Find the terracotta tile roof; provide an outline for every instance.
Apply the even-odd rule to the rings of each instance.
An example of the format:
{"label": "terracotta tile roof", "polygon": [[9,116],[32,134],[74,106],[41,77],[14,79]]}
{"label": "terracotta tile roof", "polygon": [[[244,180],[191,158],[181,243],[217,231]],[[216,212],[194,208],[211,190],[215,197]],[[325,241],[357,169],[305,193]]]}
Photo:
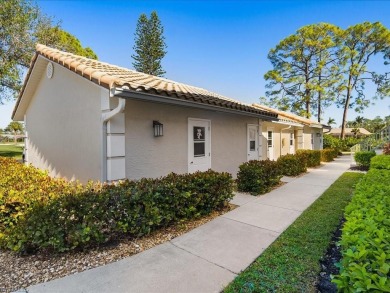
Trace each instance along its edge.
{"label": "terracotta tile roof", "polygon": [[[364,128],[357,128],[359,131],[357,135],[370,135],[373,134]],[[341,133],[341,128],[332,128],[329,133],[330,134],[336,135],[340,135]],[[351,131],[355,129],[356,128],[345,128],[345,134],[348,135],[353,135],[355,134]]]}
{"label": "terracotta tile roof", "polygon": [[263,105],[257,104],[256,103],[251,105],[255,107],[263,110],[272,112],[276,114],[277,114],[279,119],[284,120],[301,123],[301,124],[308,125],[322,126],[322,124],[316,121],[305,118],[294,114],[279,110],[268,107]]}
{"label": "terracotta tile roof", "polygon": [[[32,63],[19,99],[21,98],[30,73],[36,59],[40,55],[62,66],[99,85],[109,89],[114,88],[120,88],[132,91],[141,92],[162,96],[184,100],[196,103],[209,105],[262,115],[274,120],[278,117],[276,114],[267,110],[260,109],[249,105],[200,88],[180,83],[163,78],[157,77],[95,60],[90,59],[62,51],[39,44],[36,47],[36,53],[33,58]],[[17,102],[15,109],[19,106]]]}

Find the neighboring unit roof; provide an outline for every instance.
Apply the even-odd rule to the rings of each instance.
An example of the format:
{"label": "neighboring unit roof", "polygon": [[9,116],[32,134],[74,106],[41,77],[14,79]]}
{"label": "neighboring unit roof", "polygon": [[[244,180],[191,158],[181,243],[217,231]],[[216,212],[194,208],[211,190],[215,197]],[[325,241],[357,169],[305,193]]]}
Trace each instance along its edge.
{"label": "neighboring unit roof", "polygon": [[[372,133],[368,131],[364,128],[345,128],[345,133],[346,135],[351,134],[355,135],[354,134],[352,131],[352,130],[357,129],[359,130],[358,134],[369,135],[373,134]],[[332,128],[329,134],[337,134],[337,135],[341,134],[341,128]]]}
{"label": "neighboring unit roof", "polygon": [[38,57],[42,56],[107,89],[116,88],[131,92],[144,93],[181,100],[197,104],[207,105],[235,111],[251,113],[257,115],[262,116],[266,119],[273,120],[277,120],[277,115],[272,112],[254,107],[248,104],[243,103],[203,89],[162,78],[142,73],[95,60],[86,58],[38,44],[36,47],[36,53],[33,58],[22,89],[15,107],[12,117],[14,116],[24,92],[33,67]]}
{"label": "neighboring unit roof", "polygon": [[299,116],[294,114],[279,110],[275,109],[262,105],[254,103],[253,106],[260,109],[267,111],[274,112],[272,113],[278,114],[278,118],[285,121],[289,122],[298,123],[314,127],[321,127],[322,129],[323,125],[321,123]]}

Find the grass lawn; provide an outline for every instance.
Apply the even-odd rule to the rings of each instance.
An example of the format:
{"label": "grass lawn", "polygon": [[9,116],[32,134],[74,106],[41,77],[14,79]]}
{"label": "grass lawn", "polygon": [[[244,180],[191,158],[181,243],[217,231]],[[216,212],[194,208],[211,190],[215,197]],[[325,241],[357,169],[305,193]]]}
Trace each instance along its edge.
{"label": "grass lawn", "polygon": [[354,187],[363,176],[361,173],[346,172],[340,178],[325,191],[320,198],[307,209],[288,229],[284,231],[276,241],[267,248],[261,256],[260,256],[227,287],[223,292],[316,292],[315,288],[317,277],[320,271],[319,260],[324,254],[328,246],[334,231],[343,215],[345,206],[349,203]]}
{"label": "grass lawn", "polygon": [[7,157],[12,157],[19,160],[20,159],[22,159],[23,147],[12,144],[0,144],[0,156]]}

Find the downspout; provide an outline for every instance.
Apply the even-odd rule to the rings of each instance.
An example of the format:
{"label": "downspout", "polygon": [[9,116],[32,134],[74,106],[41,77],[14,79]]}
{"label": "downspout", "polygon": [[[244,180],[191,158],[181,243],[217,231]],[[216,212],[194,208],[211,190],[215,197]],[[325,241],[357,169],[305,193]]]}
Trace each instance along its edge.
{"label": "downspout", "polygon": [[285,130],[289,129],[293,126],[290,125],[286,128],[282,128],[280,131],[280,156],[282,156],[282,131]]}
{"label": "downspout", "polygon": [[[107,125],[108,121],[118,114],[124,111],[126,103],[126,100],[123,98],[119,98],[118,96],[118,106],[112,110],[108,112],[102,113],[101,119],[102,123],[102,166],[101,181],[106,183],[107,179]],[[114,88],[110,90],[109,98],[117,97],[115,95],[115,88]]]}

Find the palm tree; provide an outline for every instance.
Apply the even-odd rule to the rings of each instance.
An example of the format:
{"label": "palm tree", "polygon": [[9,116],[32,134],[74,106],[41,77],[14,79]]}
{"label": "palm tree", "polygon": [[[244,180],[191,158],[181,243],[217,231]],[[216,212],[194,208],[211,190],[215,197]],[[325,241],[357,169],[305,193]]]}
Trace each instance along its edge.
{"label": "palm tree", "polygon": [[332,124],[336,124],[336,123],[335,119],[334,119],[330,117],[329,118],[327,124],[327,125],[331,126]]}
{"label": "palm tree", "polygon": [[356,137],[357,139],[358,133],[360,133],[360,132],[359,128],[353,128],[351,131],[354,135],[355,139]]}
{"label": "palm tree", "polygon": [[365,120],[365,118],[361,116],[357,116],[355,119],[355,127],[362,127],[363,124]]}

